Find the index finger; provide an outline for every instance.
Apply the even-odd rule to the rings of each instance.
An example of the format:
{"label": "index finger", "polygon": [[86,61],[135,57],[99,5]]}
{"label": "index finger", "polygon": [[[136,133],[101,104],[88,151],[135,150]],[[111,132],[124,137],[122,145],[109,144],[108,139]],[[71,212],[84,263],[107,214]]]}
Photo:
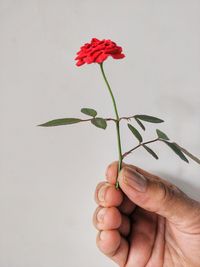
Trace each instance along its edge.
{"label": "index finger", "polygon": [[[105,175],[107,180],[109,183],[114,185],[116,182],[118,174],[118,161],[115,161],[110,164],[108,166],[106,170],[106,171]],[[126,166],[128,164],[122,163],[122,167]]]}

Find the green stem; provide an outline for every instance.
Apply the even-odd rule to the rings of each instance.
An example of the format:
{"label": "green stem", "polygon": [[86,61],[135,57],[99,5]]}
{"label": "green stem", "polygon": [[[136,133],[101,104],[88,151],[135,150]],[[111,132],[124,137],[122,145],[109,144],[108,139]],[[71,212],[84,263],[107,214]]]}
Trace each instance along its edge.
{"label": "green stem", "polygon": [[[101,63],[100,66],[103,77],[109,91],[110,95],[112,99],[113,104],[116,117],[116,127],[117,135],[118,149],[119,157],[118,170],[118,174],[121,169],[122,167],[122,150],[121,145],[120,132],[120,128],[119,123],[120,119],[119,116],[115,99],[113,94],[111,88],[104,71],[103,67],[103,63]],[[116,188],[118,189],[119,187],[119,183],[117,179],[116,184]]]}
{"label": "green stem", "polygon": [[122,159],[123,159],[135,150],[144,145],[152,143],[158,141],[163,141],[161,139],[157,138],[146,142],[140,143],[136,146],[122,155]]}

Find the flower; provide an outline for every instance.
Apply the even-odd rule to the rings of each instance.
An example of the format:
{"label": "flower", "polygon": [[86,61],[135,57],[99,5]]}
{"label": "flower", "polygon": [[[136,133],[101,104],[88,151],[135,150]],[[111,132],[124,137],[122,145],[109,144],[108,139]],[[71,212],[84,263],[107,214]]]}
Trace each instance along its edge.
{"label": "flower", "polygon": [[122,52],[122,47],[118,46],[117,45],[116,43],[108,39],[108,40],[102,39],[104,40],[99,40],[96,38],[92,38],[90,43],[87,43],[82,46],[77,54],[77,57],[74,59],[77,60],[76,66],[80,66],[86,63],[88,64],[95,63],[102,63],[110,56],[115,59],[121,59],[125,57],[125,56]]}

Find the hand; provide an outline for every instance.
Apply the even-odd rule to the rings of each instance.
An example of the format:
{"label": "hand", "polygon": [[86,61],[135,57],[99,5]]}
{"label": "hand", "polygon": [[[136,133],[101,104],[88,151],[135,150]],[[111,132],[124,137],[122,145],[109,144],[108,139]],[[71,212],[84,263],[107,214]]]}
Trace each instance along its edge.
{"label": "hand", "polygon": [[124,164],[118,177],[121,190],[115,190],[115,184],[117,176],[117,161],[108,166],[106,175],[107,181],[100,183],[97,187],[95,195],[96,201],[99,206],[94,213],[94,225],[99,231],[97,238],[97,245],[102,252],[113,260],[121,267],[200,267],[200,203],[190,198],[181,191],[175,186],[166,181],[135,166]]}

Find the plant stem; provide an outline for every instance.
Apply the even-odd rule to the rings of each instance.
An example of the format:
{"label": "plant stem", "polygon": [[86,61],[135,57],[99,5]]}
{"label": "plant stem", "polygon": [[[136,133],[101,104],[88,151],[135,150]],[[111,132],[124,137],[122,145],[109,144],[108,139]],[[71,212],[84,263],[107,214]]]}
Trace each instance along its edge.
{"label": "plant stem", "polygon": [[[119,123],[120,119],[119,116],[115,99],[113,94],[111,88],[104,71],[103,67],[103,63],[100,63],[100,66],[103,77],[109,91],[110,95],[112,99],[113,104],[116,117],[116,127],[117,135],[118,151],[119,157],[118,170],[118,174],[121,169],[122,167],[122,150],[121,145],[120,132],[120,128]],[[119,183],[117,179],[116,184],[116,189],[120,188],[119,187]]]}
{"label": "plant stem", "polygon": [[135,115],[127,117],[122,117],[119,119],[120,121],[123,120],[129,120],[135,117]]}
{"label": "plant stem", "polygon": [[[92,120],[93,118],[94,117],[87,119],[80,119],[80,122],[87,122]],[[110,118],[102,118],[107,121],[111,121],[116,122],[116,119]]]}
{"label": "plant stem", "polygon": [[138,148],[144,145],[158,141],[162,141],[158,138],[155,139],[141,143],[140,143],[136,146],[122,155],[122,160],[124,158]]}

